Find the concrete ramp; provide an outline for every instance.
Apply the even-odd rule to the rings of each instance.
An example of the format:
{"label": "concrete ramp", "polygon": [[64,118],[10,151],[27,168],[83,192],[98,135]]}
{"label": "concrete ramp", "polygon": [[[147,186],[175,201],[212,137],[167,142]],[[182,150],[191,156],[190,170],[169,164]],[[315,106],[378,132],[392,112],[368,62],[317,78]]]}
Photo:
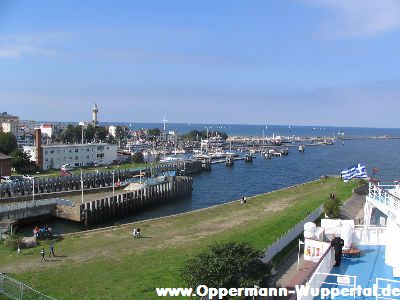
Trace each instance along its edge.
{"label": "concrete ramp", "polygon": [[368,192],[368,185],[366,185],[359,188],[355,189],[353,194],[351,198],[344,203],[341,209],[341,219],[352,219],[356,220],[356,223],[358,223],[358,219],[362,219],[363,217],[363,212],[364,206],[366,199],[366,195]]}

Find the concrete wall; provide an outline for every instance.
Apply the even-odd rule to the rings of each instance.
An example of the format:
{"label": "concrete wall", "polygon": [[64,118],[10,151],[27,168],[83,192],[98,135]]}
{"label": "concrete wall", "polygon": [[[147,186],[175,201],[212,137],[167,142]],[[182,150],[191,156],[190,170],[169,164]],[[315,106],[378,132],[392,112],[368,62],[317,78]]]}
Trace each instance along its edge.
{"label": "concrete wall", "polygon": [[80,222],[80,209],[78,205],[69,206],[67,205],[56,205],[52,210],[50,213],[53,216],[78,222]]}
{"label": "concrete wall", "polygon": [[[49,215],[60,215],[60,217],[63,213],[66,217],[69,213],[73,218],[73,210],[77,210],[75,214],[79,214],[79,206],[75,205],[72,201],[61,199],[49,199],[45,200],[41,200],[33,202],[28,202],[16,204],[0,206],[0,220],[19,220],[32,218],[40,216]],[[60,208],[56,208],[59,204]]]}

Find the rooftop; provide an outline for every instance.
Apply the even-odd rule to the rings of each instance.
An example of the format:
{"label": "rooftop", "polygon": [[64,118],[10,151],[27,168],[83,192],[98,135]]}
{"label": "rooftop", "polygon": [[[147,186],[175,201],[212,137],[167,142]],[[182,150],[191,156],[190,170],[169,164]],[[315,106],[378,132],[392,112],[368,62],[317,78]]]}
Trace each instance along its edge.
{"label": "rooftop", "polygon": [[0,117],[5,118],[3,117],[15,118],[19,118],[17,116],[11,115],[6,112],[1,112],[0,115]]}
{"label": "rooftop", "polygon": [[[96,146],[110,146],[114,145],[117,146],[116,144],[104,143],[87,143],[83,144],[56,144],[46,145],[42,145],[43,148],[49,148],[72,147],[79,147]],[[34,146],[29,146],[32,147],[36,147]]]}

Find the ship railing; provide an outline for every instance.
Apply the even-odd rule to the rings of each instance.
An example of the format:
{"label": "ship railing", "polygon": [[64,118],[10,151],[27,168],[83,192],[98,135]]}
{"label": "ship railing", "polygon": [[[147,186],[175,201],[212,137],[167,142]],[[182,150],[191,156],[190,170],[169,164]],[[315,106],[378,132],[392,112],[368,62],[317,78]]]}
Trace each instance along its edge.
{"label": "ship railing", "polygon": [[387,190],[391,190],[398,189],[400,193],[400,190],[398,185],[378,185],[374,183],[370,182],[369,185],[369,192],[368,197],[373,200],[385,205],[390,209],[393,210],[400,210],[400,199],[399,197],[394,195],[390,192]]}

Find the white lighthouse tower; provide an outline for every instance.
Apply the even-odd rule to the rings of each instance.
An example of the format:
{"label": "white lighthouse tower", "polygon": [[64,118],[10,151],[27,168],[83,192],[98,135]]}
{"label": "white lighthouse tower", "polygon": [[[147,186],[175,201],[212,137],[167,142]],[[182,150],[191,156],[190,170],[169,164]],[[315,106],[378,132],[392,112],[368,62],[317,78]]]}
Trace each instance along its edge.
{"label": "white lighthouse tower", "polygon": [[95,104],[92,111],[92,122],[94,126],[97,126],[98,124],[98,116],[97,118],[98,108],[96,102]]}

